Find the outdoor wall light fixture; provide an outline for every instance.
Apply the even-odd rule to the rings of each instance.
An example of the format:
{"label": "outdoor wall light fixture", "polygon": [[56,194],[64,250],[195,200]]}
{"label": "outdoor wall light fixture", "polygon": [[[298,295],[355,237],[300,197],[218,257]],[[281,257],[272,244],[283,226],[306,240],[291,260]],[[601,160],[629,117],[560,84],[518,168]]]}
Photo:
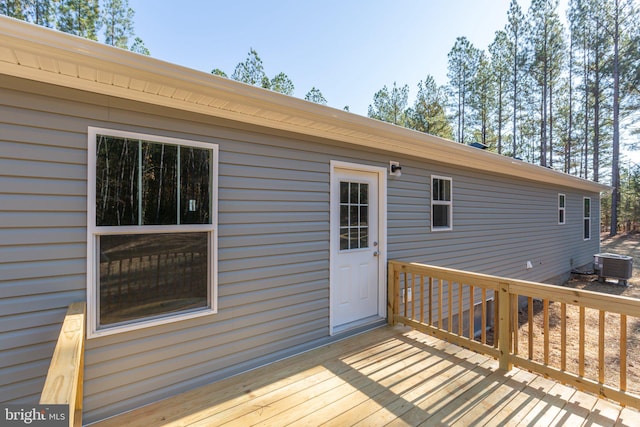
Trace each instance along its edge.
{"label": "outdoor wall light fixture", "polygon": [[389,173],[393,176],[400,177],[402,168],[399,163],[400,162],[394,161],[390,161]]}

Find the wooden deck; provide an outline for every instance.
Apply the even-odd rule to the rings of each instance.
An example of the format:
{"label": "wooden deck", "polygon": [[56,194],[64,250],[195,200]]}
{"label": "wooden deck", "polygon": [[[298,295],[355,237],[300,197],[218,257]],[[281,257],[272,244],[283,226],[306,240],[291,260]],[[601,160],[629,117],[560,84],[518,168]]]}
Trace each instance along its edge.
{"label": "wooden deck", "polygon": [[278,426],[297,425],[359,426],[506,425],[544,426],[559,425],[640,426],[640,415],[638,411],[620,406],[517,368],[507,373],[497,371],[498,361],[421,333],[401,327],[384,327],[224,380],[95,424],[100,427],[115,426]]}

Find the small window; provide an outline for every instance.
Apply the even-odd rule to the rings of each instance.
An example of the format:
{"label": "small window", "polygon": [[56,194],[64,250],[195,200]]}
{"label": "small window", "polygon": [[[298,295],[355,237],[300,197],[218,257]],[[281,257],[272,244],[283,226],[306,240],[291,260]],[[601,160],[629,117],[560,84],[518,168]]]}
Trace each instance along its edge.
{"label": "small window", "polygon": [[558,194],[558,224],[565,224],[565,218],[566,202],[566,198],[565,194]]}
{"label": "small window", "polygon": [[591,198],[584,197],[583,202],[583,240],[590,240],[591,236]]}
{"label": "small window", "polygon": [[90,335],[94,336],[159,324],[216,312],[216,219],[217,145],[109,130],[89,128],[88,264],[88,288]]}
{"label": "small window", "polygon": [[432,176],[431,199],[431,227],[433,231],[437,231],[452,230],[452,179],[446,177]]}

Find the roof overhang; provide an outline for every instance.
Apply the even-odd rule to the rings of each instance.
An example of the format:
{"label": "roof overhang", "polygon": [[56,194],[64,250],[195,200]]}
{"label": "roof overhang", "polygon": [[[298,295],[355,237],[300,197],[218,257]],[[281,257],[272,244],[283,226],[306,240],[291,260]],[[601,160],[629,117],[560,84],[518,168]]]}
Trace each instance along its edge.
{"label": "roof overhang", "polygon": [[177,109],[303,135],[307,135],[426,159],[455,166],[595,192],[610,191],[608,186],[426,134],[329,107],[313,103],[162,61],[43,27],[0,16],[0,74],[161,106]]}

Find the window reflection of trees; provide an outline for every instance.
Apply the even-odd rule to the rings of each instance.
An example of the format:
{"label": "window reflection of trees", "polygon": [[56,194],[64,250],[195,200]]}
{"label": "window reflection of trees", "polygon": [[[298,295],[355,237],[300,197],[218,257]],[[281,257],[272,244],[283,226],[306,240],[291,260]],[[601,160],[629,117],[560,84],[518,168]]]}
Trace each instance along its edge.
{"label": "window reflection of trees", "polygon": [[[211,231],[202,232],[180,226],[190,224],[211,224],[212,216],[211,183],[213,154],[212,150],[189,145],[181,145],[102,135],[96,135],[96,227],[105,227],[98,232],[99,273],[98,281],[100,314],[98,324],[104,326],[209,306],[210,262],[209,242]],[[144,233],[144,225],[168,225],[167,231]],[[130,235],[130,228],[119,232],[118,227],[143,226]]]}
{"label": "window reflection of trees", "polygon": [[99,135],[97,142],[96,175],[96,226],[203,224],[210,223],[210,171],[211,156],[209,150],[197,148],[105,136]]}

